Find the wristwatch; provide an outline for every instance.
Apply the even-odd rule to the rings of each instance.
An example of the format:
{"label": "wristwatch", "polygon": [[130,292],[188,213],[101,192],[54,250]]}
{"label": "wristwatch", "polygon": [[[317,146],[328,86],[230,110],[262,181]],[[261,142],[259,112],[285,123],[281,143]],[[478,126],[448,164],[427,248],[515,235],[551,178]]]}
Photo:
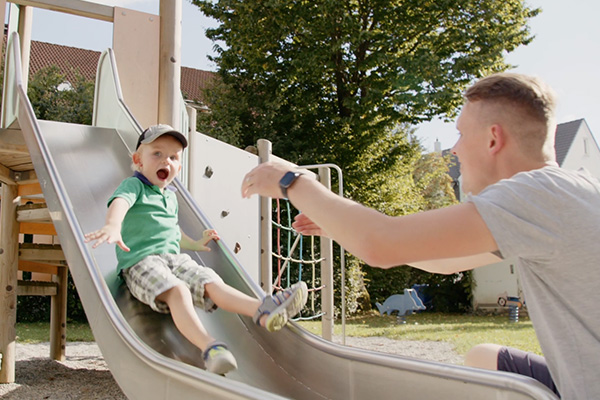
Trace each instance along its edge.
{"label": "wristwatch", "polygon": [[288,198],[287,193],[288,188],[290,188],[293,184],[302,174],[299,172],[291,171],[287,171],[284,175],[279,182],[279,185],[284,198]]}

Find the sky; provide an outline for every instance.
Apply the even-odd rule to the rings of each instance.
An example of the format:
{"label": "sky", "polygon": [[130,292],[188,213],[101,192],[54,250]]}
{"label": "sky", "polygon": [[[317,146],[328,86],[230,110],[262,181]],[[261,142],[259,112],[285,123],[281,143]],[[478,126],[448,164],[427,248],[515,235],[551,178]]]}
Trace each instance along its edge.
{"label": "sky", "polygon": [[[542,13],[530,21],[531,32],[536,36],[529,46],[522,46],[506,56],[507,63],[517,67],[511,71],[538,76],[552,86],[559,96],[557,115],[558,124],[584,118],[596,138],[600,135],[600,52],[597,43],[600,38],[600,25],[597,21],[600,10],[600,2],[591,0],[527,0],[528,6],[542,8]],[[101,51],[112,45],[112,24],[40,9],[33,9],[32,40]],[[182,0],[182,66],[214,71],[217,67],[206,58],[213,53],[213,43],[205,37],[205,28],[215,26],[214,21],[206,17],[188,0]],[[448,123],[435,120],[417,127],[416,135],[427,150],[434,150],[434,141],[439,140],[443,149],[451,148],[458,137],[454,122]],[[97,0],[96,3],[122,7],[155,14],[159,14],[159,0]]]}

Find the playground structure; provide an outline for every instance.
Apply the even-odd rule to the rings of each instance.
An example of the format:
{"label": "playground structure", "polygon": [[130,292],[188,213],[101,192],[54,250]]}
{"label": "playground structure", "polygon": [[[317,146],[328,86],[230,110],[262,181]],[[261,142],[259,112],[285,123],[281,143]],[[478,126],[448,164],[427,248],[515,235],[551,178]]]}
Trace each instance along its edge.
{"label": "playground structure", "polygon": [[[205,214],[202,195],[211,194],[216,212],[229,211],[224,220],[235,217],[242,205],[232,202],[223,209],[223,202],[234,198],[222,188],[206,188],[194,182],[193,174],[200,171],[206,176],[208,170],[194,165],[199,157],[191,152],[212,140],[197,134],[182,104],[179,86],[178,1],[161,1],[161,17],[81,1],[49,0],[12,3],[4,83],[0,141],[13,157],[2,154],[0,176],[2,181],[0,279],[0,308],[3,322],[0,332],[0,383],[14,381],[15,331],[17,272],[26,250],[19,248],[18,232],[25,223],[50,222],[47,232],[58,237],[61,244],[35,256],[40,269],[40,258],[57,264],[52,290],[34,289],[56,296],[63,291],[67,265],[74,279],[93,333],[114,378],[129,399],[199,398],[228,399],[325,398],[329,399],[396,398],[466,398],[555,399],[554,395],[540,383],[524,377],[412,359],[349,348],[312,335],[292,323],[277,334],[269,333],[253,324],[251,319],[218,311],[212,314],[199,313],[207,329],[229,344],[238,361],[239,369],[225,378],[203,371],[200,352],[181,336],[168,316],[156,313],[134,300],[116,277],[114,249],[106,245],[93,250],[83,242],[83,234],[103,224],[107,196],[130,171],[130,154],[143,127],[161,121],[190,134],[189,171],[177,182],[181,227],[195,237],[220,217]],[[89,126],[37,120],[26,93],[29,12],[32,5],[114,22],[114,49],[103,53],[98,66],[93,124]],[[227,228],[218,228],[223,238],[211,252],[189,254],[198,261],[214,268],[228,284],[252,296],[260,296],[272,287],[271,256],[262,246],[238,242],[241,252],[229,243]],[[271,243],[271,203],[250,203],[250,207],[261,210],[257,217],[270,224],[259,229],[262,243]],[[42,199],[37,194],[33,199],[47,206],[35,211],[18,209],[19,197],[26,198],[28,185],[41,189]],[[267,149],[256,158],[243,154],[249,165],[234,165],[237,175],[271,156],[266,142]],[[63,327],[64,305],[58,297],[53,303],[59,317],[51,325]],[[56,360],[64,356],[64,331],[54,345]],[[330,243],[322,243],[321,257],[332,259]],[[254,265],[243,265],[240,261],[254,248]],[[321,284],[333,288],[330,271]],[[203,181],[221,182],[217,172]],[[334,324],[330,314],[322,319],[326,327]],[[324,296],[324,308],[332,297]],[[138,65],[139,56],[148,61]]]}

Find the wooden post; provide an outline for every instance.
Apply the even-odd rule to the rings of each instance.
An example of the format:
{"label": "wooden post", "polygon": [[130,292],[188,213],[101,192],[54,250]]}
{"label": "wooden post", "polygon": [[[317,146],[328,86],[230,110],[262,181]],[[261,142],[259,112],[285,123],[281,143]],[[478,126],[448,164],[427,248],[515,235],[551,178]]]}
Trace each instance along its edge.
{"label": "wooden post", "polygon": [[18,30],[21,47],[22,77],[24,88],[27,89],[29,72],[29,66],[31,47],[31,38],[32,24],[33,8],[29,6],[20,6]]}
{"label": "wooden post", "polygon": [[[323,312],[322,323],[322,337],[327,340],[331,341],[333,336],[334,316],[334,300],[333,257],[333,244],[331,239],[320,237],[320,248],[322,261],[321,264],[321,276],[323,288],[322,293],[322,308]],[[331,172],[329,168],[325,167],[320,167],[318,171],[319,173],[319,180],[327,189],[331,190]]]}
{"label": "wooden post", "polygon": [[160,41],[159,64],[159,98],[158,113],[159,123],[169,124],[176,129],[180,129],[181,111],[180,113],[181,99],[180,81],[181,73],[181,37],[182,7],[181,0],[160,0]]}
{"label": "wooden post", "polygon": [[12,383],[15,379],[15,371],[16,351],[15,347],[16,334],[15,330],[16,318],[17,288],[18,254],[18,226],[16,210],[17,206],[13,201],[17,198],[17,186],[3,183],[2,188],[2,195],[0,207],[0,225],[1,229],[0,246],[0,321],[0,352],[2,356],[0,368],[0,383]]}
{"label": "wooden post", "polygon": [[[0,0],[0,17],[2,21],[5,21],[6,19],[6,0]],[[1,44],[0,42],[0,50],[2,50],[2,54],[4,54],[4,40]]]}
{"label": "wooden post", "polygon": [[50,336],[50,357],[55,360],[61,361],[65,361],[66,334],[67,300],[68,278],[68,268],[64,266],[58,268],[58,273],[51,278],[58,284],[57,294],[52,296],[51,303]]}

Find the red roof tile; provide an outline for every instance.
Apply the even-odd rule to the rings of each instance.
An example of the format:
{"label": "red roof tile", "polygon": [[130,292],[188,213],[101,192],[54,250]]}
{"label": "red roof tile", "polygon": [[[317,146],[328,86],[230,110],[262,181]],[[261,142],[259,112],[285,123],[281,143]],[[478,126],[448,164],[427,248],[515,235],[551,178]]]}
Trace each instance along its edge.
{"label": "red roof tile", "polygon": [[35,41],[31,41],[30,69],[29,74],[30,77],[45,68],[54,65],[59,67],[60,71],[66,75],[67,80],[72,82],[77,72],[87,80],[95,80],[97,66],[100,55],[100,52],[53,44]]}
{"label": "red roof tile", "polygon": [[[97,65],[101,52],[72,47],[36,41],[32,41],[31,45],[30,66],[30,76],[47,67],[54,65],[58,66],[62,73],[64,73],[67,79],[72,82],[75,76],[76,71],[87,80],[95,80]],[[202,90],[208,86],[217,76],[214,72],[195,69],[187,67],[181,67],[181,89],[184,99],[193,101],[198,103],[202,103]]]}

